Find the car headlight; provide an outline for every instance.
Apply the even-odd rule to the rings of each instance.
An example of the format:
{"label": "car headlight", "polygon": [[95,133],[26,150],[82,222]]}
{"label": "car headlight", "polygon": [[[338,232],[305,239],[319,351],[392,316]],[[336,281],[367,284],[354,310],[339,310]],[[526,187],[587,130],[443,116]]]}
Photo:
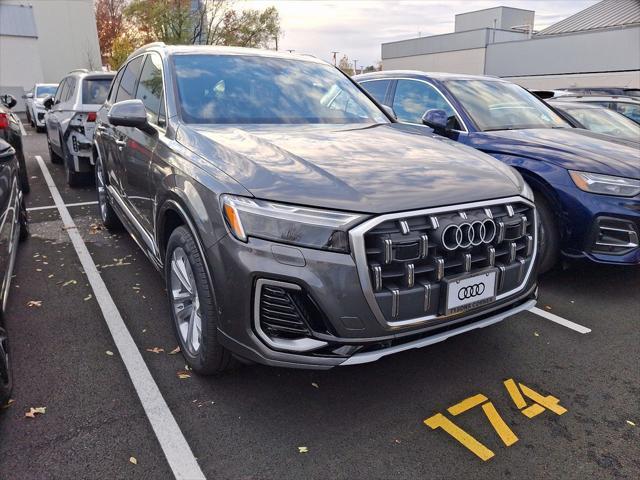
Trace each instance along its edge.
{"label": "car headlight", "polygon": [[223,215],[230,231],[240,241],[247,242],[249,237],[253,237],[300,246],[349,253],[349,244],[348,229],[366,217],[359,214],[347,213],[283,204],[243,197],[228,195],[221,195],[221,202]]}
{"label": "car headlight", "polygon": [[622,177],[585,172],[573,171],[569,171],[571,178],[579,189],[590,193],[611,195],[627,197],[632,197],[640,194],[640,180]]}
{"label": "car headlight", "polygon": [[533,202],[534,200],[534,194],[530,186],[524,181],[523,182],[523,187],[521,192],[520,195],[525,198]]}

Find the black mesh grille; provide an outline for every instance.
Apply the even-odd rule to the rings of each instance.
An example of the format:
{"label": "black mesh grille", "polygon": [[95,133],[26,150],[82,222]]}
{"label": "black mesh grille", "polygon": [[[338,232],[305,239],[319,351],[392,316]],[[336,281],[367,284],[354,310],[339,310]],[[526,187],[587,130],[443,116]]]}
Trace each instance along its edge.
{"label": "black mesh grille", "polygon": [[294,291],[277,286],[268,285],[264,285],[261,290],[260,301],[260,323],[263,330],[267,335],[285,338],[298,338],[306,336],[310,333],[303,319],[304,315],[294,299]]}
{"label": "black mesh grille", "polygon": [[[434,315],[444,315],[444,288],[443,279],[465,273],[472,273],[489,268],[497,268],[498,295],[518,287],[523,281],[531,263],[534,249],[534,209],[525,203],[518,202],[435,214],[401,217],[381,223],[365,233],[364,240],[371,283],[376,299],[387,321],[392,322]],[[457,225],[467,229],[470,224],[478,228],[485,221],[485,243],[458,246],[454,233]],[[448,239],[443,240],[443,233],[451,233]],[[482,237],[478,234],[474,239],[475,244]],[[453,231],[446,230],[449,225],[454,225]],[[487,229],[494,227],[495,231],[487,233]]]}

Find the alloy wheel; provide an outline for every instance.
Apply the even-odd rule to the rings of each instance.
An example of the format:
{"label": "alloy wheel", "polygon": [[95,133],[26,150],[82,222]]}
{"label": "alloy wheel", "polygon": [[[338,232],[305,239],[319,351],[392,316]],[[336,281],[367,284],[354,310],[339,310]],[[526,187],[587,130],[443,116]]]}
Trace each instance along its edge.
{"label": "alloy wheel", "polygon": [[183,248],[178,247],[172,252],[170,277],[171,293],[171,301],[177,328],[185,350],[194,357],[199,351],[202,343],[202,321],[199,298],[192,269],[185,252]]}

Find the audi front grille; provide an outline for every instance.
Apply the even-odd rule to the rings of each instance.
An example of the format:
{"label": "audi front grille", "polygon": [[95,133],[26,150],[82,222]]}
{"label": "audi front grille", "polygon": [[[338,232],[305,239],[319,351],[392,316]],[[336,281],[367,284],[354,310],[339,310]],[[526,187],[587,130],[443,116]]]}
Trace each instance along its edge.
{"label": "audi front grille", "polygon": [[[448,279],[490,271],[496,271],[496,301],[517,293],[524,288],[533,266],[536,253],[536,229],[535,209],[532,203],[519,196],[501,200],[382,215],[359,225],[349,233],[362,287],[370,307],[380,322],[390,327],[400,327],[423,323],[438,323],[454,315],[446,307],[445,290]],[[475,305],[465,311],[483,306]]]}

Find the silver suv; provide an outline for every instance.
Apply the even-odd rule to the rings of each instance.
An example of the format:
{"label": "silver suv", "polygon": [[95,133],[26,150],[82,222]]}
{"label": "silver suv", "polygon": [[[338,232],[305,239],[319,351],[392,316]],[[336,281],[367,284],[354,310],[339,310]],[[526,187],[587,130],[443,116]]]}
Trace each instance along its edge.
{"label": "silver suv", "polygon": [[94,130],[97,111],[105,100],[115,73],[111,72],[90,72],[86,70],[76,70],[67,75],[60,83],[54,95],[47,97],[43,103],[47,111],[45,122],[50,158],[53,163],[63,163],[65,168],[67,183],[72,187],[78,186],[93,177],[93,166],[95,162],[92,154]]}

